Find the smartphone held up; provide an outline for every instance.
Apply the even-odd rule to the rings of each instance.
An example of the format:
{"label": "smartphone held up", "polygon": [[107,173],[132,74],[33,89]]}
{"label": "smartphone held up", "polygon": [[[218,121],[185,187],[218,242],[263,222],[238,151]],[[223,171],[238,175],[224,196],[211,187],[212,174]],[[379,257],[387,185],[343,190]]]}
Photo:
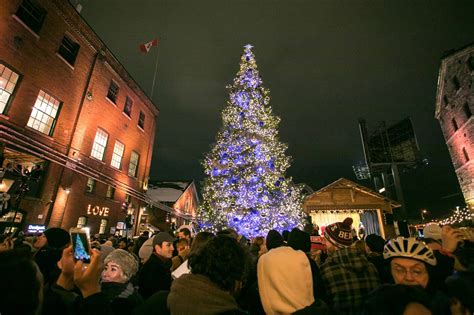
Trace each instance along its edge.
{"label": "smartphone held up", "polygon": [[70,232],[71,240],[73,247],[73,251],[74,259],[83,261],[85,263],[90,263],[91,254],[90,241],[89,228],[71,228],[69,232]]}

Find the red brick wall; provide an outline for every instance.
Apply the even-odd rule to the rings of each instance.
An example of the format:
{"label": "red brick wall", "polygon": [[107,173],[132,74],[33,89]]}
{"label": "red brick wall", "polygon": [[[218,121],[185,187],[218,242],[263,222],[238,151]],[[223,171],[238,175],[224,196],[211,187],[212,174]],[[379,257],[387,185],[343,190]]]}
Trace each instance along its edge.
{"label": "red brick wall", "polygon": [[[71,142],[69,157],[92,168],[99,180],[94,194],[85,194],[87,177],[55,163],[51,163],[46,174],[46,182],[41,199],[24,198],[21,207],[28,211],[25,223],[44,224],[50,209],[52,207],[50,226],[60,226],[64,228],[76,226],[79,216],[86,214],[88,204],[109,208],[109,223],[107,231],[119,221],[124,221],[125,215],[120,209],[126,193],[117,186],[114,200],[105,198],[108,183],[125,185],[136,192],[141,192],[150,170],[151,156],[158,110],[149,108],[150,103],[145,104],[145,96],[127,75],[123,76],[125,72],[106,49],[104,57],[100,56],[96,60],[97,52],[105,46],[88,28],[68,3],[55,0],[39,0],[40,4],[47,10],[47,15],[40,31],[35,35],[23,25],[14,15],[21,0],[0,1],[0,59],[23,77],[17,85],[14,96],[5,115],[0,115],[0,124],[12,126],[30,138],[32,143],[38,146],[42,144],[57,150],[58,156],[68,154],[68,146]],[[26,126],[36,99],[40,89],[57,98],[62,104],[54,131],[50,137]],[[108,143],[103,163],[89,157],[98,126],[109,133]],[[65,34],[78,43],[80,47],[74,66],[68,65],[57,53]],[[120,171],[110,166],[116,139],[126,145]],[[128,176],[128,168],[132,149],[141,155],[136,178]],[[120,88],[116,106],[106,99],[111,78],[116,81]],[[131,119],[122,114],[126,95],[133,100]],[[88,224],[93,234],[98,232],[100,216],[89,216]],[[146,114],[144,131],[137,127],[140,110]],[[85,99],[81,108],[82,97],[85,91],[92,92],[92,100]],[[137,209],[140,202],[136,199],[131,200]],[[86,87],[91,69],[93,70],[89,84]],[[69,195],[65,195],[65,187],[70,189]],[[16,145],[12,149],[22,149]],[[76,118],[78,123],[74,130]],[[108,66],[107,60],[113,64]]]}

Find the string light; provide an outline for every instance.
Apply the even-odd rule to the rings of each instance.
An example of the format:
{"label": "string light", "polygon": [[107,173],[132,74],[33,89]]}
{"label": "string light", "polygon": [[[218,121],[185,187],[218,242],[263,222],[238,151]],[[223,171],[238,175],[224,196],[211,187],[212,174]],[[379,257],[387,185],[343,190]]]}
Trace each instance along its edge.
{"label": "string light", "polygon": [[443,220],[438,221],[439,224],[444,225],[448,225],[462,223],[465,221],[469,221],[474,219],[474,216],[471,212],[467,207],[460,209],[460,207],[456,207],[456,209],[453,214],[449,217]]}
{"label": "string light", "polygon": [[198,213],[198,222],[202,230],[216,231],[223,228],[233,228],[240,234],[250,237],[266,235],[271,228],[279,231],[290,230],[295,227],[302,228],[304,220],[302,187],[293,184],[292,179],[285,177],[285,172],[290,166],[290,158],[284,154],[288,147],[278,140],[278,125],[281,119],[274,115],[270,106],[270,91],[263,86],[251,46],[247,44],[241,58],[240,68],[231,85],[227,86],[229,97],[227,105],[222,112],[223,125],[216,138],[216,142],[202,163],[206,177],[202,191],[203,200]]}

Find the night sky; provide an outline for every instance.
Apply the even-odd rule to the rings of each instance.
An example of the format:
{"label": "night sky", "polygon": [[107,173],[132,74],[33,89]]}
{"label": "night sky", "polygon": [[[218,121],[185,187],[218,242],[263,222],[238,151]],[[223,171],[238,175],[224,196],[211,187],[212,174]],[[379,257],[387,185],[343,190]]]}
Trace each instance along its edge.
{"label": "night sky", "polygon": [[[474,41],[474,1],[380,1],[218,0],[214,1],[146,0],[79,0],[83,7],[81,14],[145,91],[150,96],[156,58],[159,51],[157,79],[153,100],[160,110],[151,173],[151,179],[168,180],[202,180],[204,175],[200,162],[209,150],[221,125],[220,111],[225,107],[228,96],[225,86],[231,83],[239,67],[240,56],[246,43],[251,43],[264,84],[271,92],[271,108],[281,118],[280,140],[290,145],[287,153],[294,158],[288,173],[298,183],[305,183],[316,190],[342,177],[356,181],[351,166],[364,160],[357,119],[364,118],[370,123],[384,120],[389,124],[407,117],[412,118],[423,158],[430,160],[428,165],[401,175],[408,211],[413,217],[423,208],[427,208],[432,216],[447,214],[455,205],[462,205],[463,199],[440,127],[434,116],[436,88],[440,59],[446,51],[460,48]],[[138,44],[160,37],[159,50],[155,46],[147,56],[139,52]],[[358,182],[372,188],[371,182],[367,180]]]}

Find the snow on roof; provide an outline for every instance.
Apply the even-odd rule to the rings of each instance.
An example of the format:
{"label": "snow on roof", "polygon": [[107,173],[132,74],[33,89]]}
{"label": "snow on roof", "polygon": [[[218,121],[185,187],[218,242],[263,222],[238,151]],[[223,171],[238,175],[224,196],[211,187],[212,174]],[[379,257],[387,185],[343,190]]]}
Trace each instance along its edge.
{"label": "snow on roof", "polygon": [[170,181],[151,182],[148,188],[147,196],[153,200],[157,201],[168,202],[176,202],[190,184],[192,181],[179,181],[174,182]]}

